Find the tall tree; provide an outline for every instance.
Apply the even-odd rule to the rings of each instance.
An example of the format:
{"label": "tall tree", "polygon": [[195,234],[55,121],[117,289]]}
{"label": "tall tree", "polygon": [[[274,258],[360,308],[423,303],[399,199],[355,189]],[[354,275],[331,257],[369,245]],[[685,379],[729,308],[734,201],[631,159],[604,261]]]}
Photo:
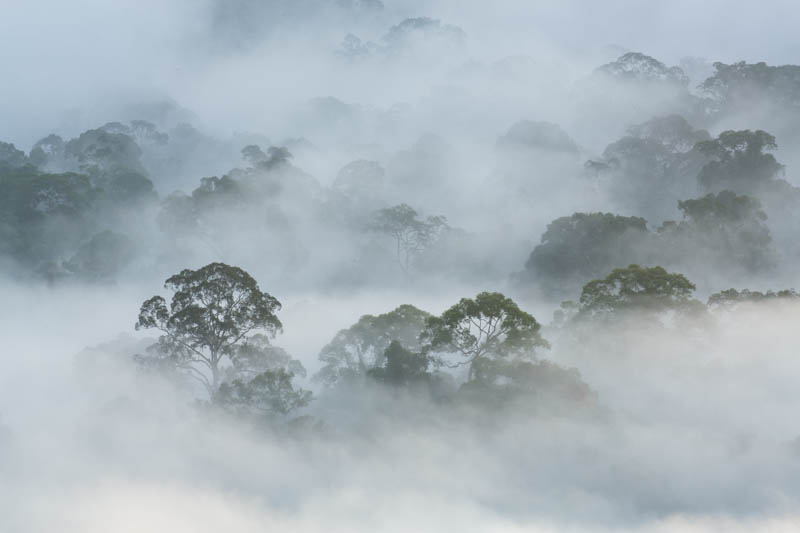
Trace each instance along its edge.
{"label": "tall tree", "polygon": [[460,359],[454,363],[444,363],[453,367],[469,365],[468,380],[489,380],[494,376],[496,363],[502,360],[534,358],[536,348],[549,347],[548,343],[540,334],[541,326],[533,316],[521,310],[514,301],[499,293],[482,292],[473,299],[464,298],[437,317],[428,317],[420,337],[425,344],[424,351],[428,353],[456,353]]}
{"label": "tall tree", "polygon": [[256,281],[242,269],[221,263],[212,263],[197,270],[186,269],[166,280],[164,287],[174,292],[169,307],[162,296],[154,296],[142,304],[135,329],[157,329],[163,333],[152,351],[154,357],[167,361],[204,385],[211,396],[219,389],[224,365],[235,359],[238,351],[252,333],[265,333],[272,337],[283,328],[275,313],[281,306],[278,300],[260,289]]}

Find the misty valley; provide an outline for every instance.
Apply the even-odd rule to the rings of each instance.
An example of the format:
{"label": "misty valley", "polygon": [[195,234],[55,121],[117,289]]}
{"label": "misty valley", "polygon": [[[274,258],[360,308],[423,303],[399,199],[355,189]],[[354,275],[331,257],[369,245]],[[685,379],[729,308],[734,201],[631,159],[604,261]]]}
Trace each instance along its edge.
{"label": "misty valley", "polygon": [[[800,194],[800,66],[790,21],[800,10],[788,3],[741,8],[734,29],[697,2],[648,9],[613,0],[604,10],[579,0],[545,6],[502,0],[494,7],[452,1],[326,0],[120,2],[114,6],[82,0],[70,8],[39,0],[43,9],[13,5],[0,29],[8,51],[24,27],[53,30],[10,57],[0,107],[0,319],[4,368],[0,373],[0,531],[6,532],[515,531],[797,531],[800,525]],[[761,15],[775,21],[774,34],[759,25]],[[696,23],[674,16],[695,7]]]}

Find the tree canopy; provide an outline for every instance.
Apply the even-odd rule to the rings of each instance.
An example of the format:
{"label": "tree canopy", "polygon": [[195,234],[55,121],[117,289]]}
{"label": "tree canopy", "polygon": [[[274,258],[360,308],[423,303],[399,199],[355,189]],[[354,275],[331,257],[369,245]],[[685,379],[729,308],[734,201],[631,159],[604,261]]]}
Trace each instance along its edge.
{"label": "tree canopy", "polygon": [[561,217],[551,222],[541,237],[541,243],[534,248],[525,265],[525,277],[541,284],[548,293],[564,293],[607,271],[620,261],[634,261],[639,259],[642,252],[641,246],[648,237],[647,224],[643,218],[621,216],[608,213],[576,213],[570,216]]}
{"label": "tree canopy", "polygon": [[412,273],[416,261],[423,252],[434,243],[440,232],[447,227],[446,218],[442,216],[430,216],[425,219],[420,219],[416,211],[405,203],[391,207],[382,209],[375,213],[370,228],[374,231],[385,235],[391,238],[394,245],[397,262],[404,274],[408,275]]}
{"label": "tree canopy", "polygon": [[223,374],[223,365],[236,357],[237,351],[251,333],[263,332],[272,337],[283,328],[275,313],[282,307],[276,298],[260,290],[256,281],[242,269],[221,263],[212,263],[196,270],[186,269],[166,280],[164,287],[174,292],[169,305],[163,297],[155,296],[143,302],[135,329],[156,329],[164,333],[159,339],[155,356],[166,359],[172,364],[200,382],[213,394],[219,387]]}
{"label": "tree canopy", "polygon": [[697,178],[699,183],[706,191],[715,192],[725,189],[740,193],[751,193],[764,183],[775,178],[783,171],[783,167],[772,154],[765,152],[777,148],[775,137],[765,131],[759,130],[754,131],[748,130],[734,131],[723,131],[716,139],[698,142],[697,149],[712,160],[703,166]]}
{"label": "tree canopy", "polygon": [[533,316],[521,310],[514,301],[499,293],[482,292],[474,298],[463,298],[440,315],[427,318],[420,338],[424,343],[424,350],[428,353],[449,353],[457,355],[458,360],[451,363],[444,361],[445,365],[454,366],[469,365],[468,380],[491,380],[496,374],[497,363],[504,359],[509,360],[534,358],[536,349],[550,346],[540,333],[541,326]]}
{"label": "tree canopy", "polygon": [[357,323],[346,329],[339,331],[329,343],[323,348],[318,356],[322,366],[315,378],[327,386],[332,386],[341,381],[361,377],[367,374],[371,369],[383,367],[386,361],[386,351],[393,342],[397,342],[405,350],[418,351],[420,347],[419,336],[430,314],[406,303],[387,313],[379,315],[363,315]]}
{"label": "tree canopy", "polygon": [[659,311],[679,308],[688,304],[696,287],[683,274],[667,272],[662,266],[644,267],[633,264],[625,268],[617,268],[604,278],[591,281],[583,287],[580,298],[580,313],[584,315],[595,315],[613,312],[641,309]]}

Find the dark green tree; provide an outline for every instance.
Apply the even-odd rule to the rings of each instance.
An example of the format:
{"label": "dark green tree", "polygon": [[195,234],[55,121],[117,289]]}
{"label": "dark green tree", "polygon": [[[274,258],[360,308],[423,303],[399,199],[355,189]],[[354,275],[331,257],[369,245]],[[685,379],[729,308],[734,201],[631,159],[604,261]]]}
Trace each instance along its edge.
{"label": "dark green tree", "polygon": [[97,230],[97,205],[103,191],[93,186],[88,176],[73,173],[55,174],[44,173],[29,165],[22,167],[13,167],[0,161],[0,254],[13,261],[26,274],[35,273],[57,276],[61,259],[76,253],[76,249]]}
{"label": "dark green tree", "polygon": [[607,146],[600,161],[590,161],[588,167],[595,175],[601,188],[618,209],[645,217],[652,222],[675,217],[675,205],[678,200],[696,195],[697,175],[707,159],[695,147],[696,143],[708,140],[711,136],[704,130],[696,130],[680,115],[670,115],[656,118],[629,128],[626,136]]}
{"label": "dark green tree", "polygon": [[662,311],[684,307],[691,305],[691,296],[697,287],[681,274],[667,272],[663,267],[643,267],[633,264],[625,268],[614,269],[607,277],[591,281],[584,286],[580,298],[579,316],[593,316],[622,311],[641,310]]}
{"label": "dark green tree", "polygon": [[515,359],[534,359],[536,348],[544,348],[550,346],[540,333],[541,326],[533,316],[521,310],[514,301],[499,293],[482,292],[473,299],[463,298],[439,316],[427,318],[420,339],[425,343],[424,352],[430,354],[457,354],[458,360],[453,363],[442,362],[448,366],[454,367],[468,365],[468,380],[489,381],[495,376],[498,362]]}
{"label": "dark green tree", "polygon": [[416,351],[420,350],[419,336],[422,331],[429,314],[411,305],[405,304],[390,312],[379,315],[364,315],[350,328],[341,330],[321,351],[319,357],[322,367],[314,378],[327,386],[331,386],[342,380],[354,379],[366,375],[372,368],[384,367],[386,350],[393,341],[397,341],[405,349]]}
{"label": "dark green tree", "polygon": [[685,264],[696,263],[697,267],[715,265],[715,270],[722,271],[740,270],[747,272],[765,271],[776,266],[778,254],[773,245],[769,229],[765,223],[767,217],[756,198],[736,194],[728,190],[715,194],[709,194],[704,197],[678,202],[679,209],[684,213],[684,220],[678,223],[668,221],[658,230],[663,249],[670,251],[661,259],[665,262],[672,262],[672,257],[685,258],[680,260]]}
{"label": "dark green tree", "polygon": [[741,130],[743,131],[724,131],[715,139],[698,143],[697,149],[711,160],[703,166],[698,175],[698,182],[707,192],[718,192],[725,189],[740,193],[753,193],[766,183],[778,177],[782,172],[784,167],[775,158],[772,154],[766,152],[777,148],[775,137],[764,131]]}
{"label": "dark green tree", "polygon": [[3,162],[12,167],[23,167],[31,163],[23,151],[19,150],[11,143],[0,142],[0,162]]}
{"label": "dark green tree", "polygon": [[708,299],[708,306],[714,308],[734,308],[743,303],[753,303],[775,301],[800,301],[800,294],[793,289],[787,289],[776,291],[771,291],[763,292],[746,289],[739,291],[733,288],[722,291],[712,294]]}
{"label": "dark green tree", "polygon": [[549,293],[565,294],[580,287],[587,281],[599,276],[613,268],[620,261],[633,262],[642,260],[643,249],[649,238],[646,219],[636,217],[627,217],[606,213],[576,213],[570,216],[559,218],[550,223],[541,238],[541,244],[537,245],[530,255],[525,265],[525,270],[521,277],[525,281],[533,281]]}
{"label": "dark green tree", "polygon": [[67,142],[64,147],[66,157],[75,161],[80,170],[96,178],[121,172],[135,172],[141,174],[146,173],[141,161],[142,152],[134,139],[127,134],[110,132],[101,128],[86,131],[78,137]]}
{"label": "dark green tree", "polygon": [[203,384],[211,396],[218,390],[224,376],[224,367],[234,361],[251,333],[265,333],[272,337],[283,328],[275,313],[281,306],[277,299],[259,289],[257,282],[245,270],[221,263],[212,263],[197,270],[186,269],[166,280],[164,287],[174,292],[169,307],[163,297],[155,296],[142,303],[135,329],[158,329],[162,334],[148,357],[162,360]]}
{"label": "dark green tree", "polygon": [[428,369],[431,363],[430,359],[426,354],[419,352],[413,352],[407,349],[397,340],[393,340],[383,353],[384,365],[373,368],[368,371],[369,376],[383,383],[396,386],[407,386],[416,383],[427,382],[432,378]]}

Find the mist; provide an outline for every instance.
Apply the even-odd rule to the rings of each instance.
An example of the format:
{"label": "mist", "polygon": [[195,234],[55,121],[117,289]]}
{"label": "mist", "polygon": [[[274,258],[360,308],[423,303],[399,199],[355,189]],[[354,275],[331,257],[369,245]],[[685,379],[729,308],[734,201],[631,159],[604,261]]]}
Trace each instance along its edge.
{"label": "mist", "polygon": [[794,2],[586,2],[327,0],[33,1],[1,9],[0,160],[0,318],[0,532],[410,531],[794,531],[800,519],[800,458],[798,328],[800,317],[800,184],[794,174],[800,159],[800,50],[794,25],[800,10]]}

